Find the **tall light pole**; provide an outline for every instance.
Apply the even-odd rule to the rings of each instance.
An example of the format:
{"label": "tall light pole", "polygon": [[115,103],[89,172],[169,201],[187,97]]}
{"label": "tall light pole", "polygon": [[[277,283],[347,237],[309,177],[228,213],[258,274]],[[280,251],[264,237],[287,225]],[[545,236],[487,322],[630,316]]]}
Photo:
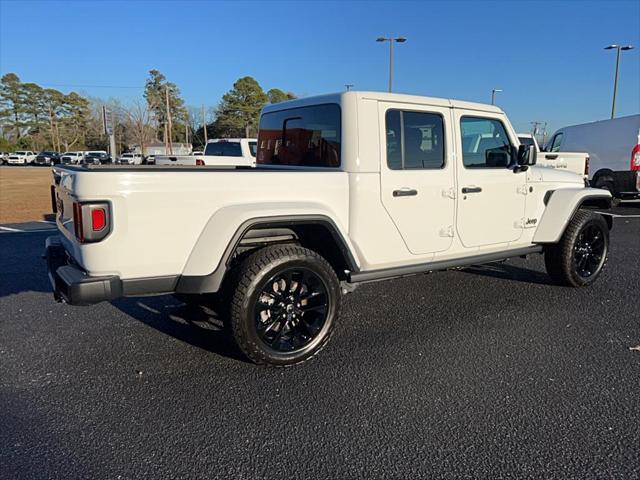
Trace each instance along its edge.
{"label": "tall light pole", "polygon": [[495,96],[497,92],[501,92],[503,91],[502,89],[498,89],[495,88],[493,89],[492,90],[491,104],[494,105],[495,105]]}
{"label": "tall light pole", "polygon": [[617,92],[617,88],[619,72],[620,54],[621,50],[624,51],[633,49],[635,47],[632,45],[623,46],[619,45],[613,44],[604,48],[608,50],[616,49],[617,53],[616,58],[616,65],[613,96],[611,119],[615,118],[615,108]]}
{"label": "tall light pole", "polygon": [[389,42],[389,92],[393,91],[392,90],[393,74],[393,46],[395,42],[402,43],[406,42],[407,39],[404,37],[380,37],[375,40],[378,42]]}

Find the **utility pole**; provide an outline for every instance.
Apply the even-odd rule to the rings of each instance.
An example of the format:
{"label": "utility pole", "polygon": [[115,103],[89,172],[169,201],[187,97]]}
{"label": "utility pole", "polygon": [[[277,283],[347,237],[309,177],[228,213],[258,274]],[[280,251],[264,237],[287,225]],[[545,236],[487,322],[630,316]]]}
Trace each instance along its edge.
{"label": "utility pole", "polygon": [[169,97],[169,92],[168,85],[165,85],[166,111],[167,109],[167,136],[169,152],[169,155],[173,155],[172,146],[172,121],[170,108]]}
{"label": "utility pole", "polygon": [[350,89],[355,85],[351,84],[345,84],[346,90],[346,91],[350,91]]}
{"label": "utility pole", "polygon": [[207,137],[207,125],[205,111],[205,107],[203,103],[201,107],[202,113],[202,119],[203,125],[204,139],[205,149],[208,140]]}

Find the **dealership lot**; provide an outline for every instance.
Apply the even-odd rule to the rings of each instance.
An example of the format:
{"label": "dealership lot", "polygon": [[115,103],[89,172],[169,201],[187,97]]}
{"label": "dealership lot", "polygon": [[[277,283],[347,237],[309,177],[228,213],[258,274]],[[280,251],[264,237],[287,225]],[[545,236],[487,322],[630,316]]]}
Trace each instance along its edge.
{"label": "dealership lot", "polygon": [[640,288],[640,208],[636,202],[614,210],[611,259],[602,279],[588,289],[572,289],[550,285],[539,256],[469,269],[365,285],[344,300],[344,311],[334,339],[320,356],[299,368],[268,370],[243,361],[231,345],[214,311],[186,307],[169,296],[124,300],[82,308],[53,303],[41,255],[46,232],[2,233],[0,243],[0,468],[5,478],[165,478],[169,477],[248,478],[400,478],[431,477],[459,478],[544,477],[567,478],[638,478],[640,474],[640,411],[638,401],[640,366],[640,313],[637,294]]}

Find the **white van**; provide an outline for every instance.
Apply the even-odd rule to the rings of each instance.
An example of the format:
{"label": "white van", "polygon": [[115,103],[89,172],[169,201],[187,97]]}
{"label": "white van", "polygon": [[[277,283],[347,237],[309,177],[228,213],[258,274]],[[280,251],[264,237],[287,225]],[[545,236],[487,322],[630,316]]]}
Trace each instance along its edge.
{"label": "white van", "polygon": [[640,114],[561,128],[552,135],[545,149],[549,152],[583,151],[588,153],[590,157],[590,180],[593,187],[608,189],[616,198],[640,198]]}

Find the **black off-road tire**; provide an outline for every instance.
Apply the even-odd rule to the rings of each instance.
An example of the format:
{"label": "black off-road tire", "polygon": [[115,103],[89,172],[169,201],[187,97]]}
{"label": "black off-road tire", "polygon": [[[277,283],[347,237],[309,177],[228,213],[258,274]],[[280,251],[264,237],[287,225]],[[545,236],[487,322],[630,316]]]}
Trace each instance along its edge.
{"label": "black off-road tire", "polygon": [[[563,235],[558,243],[547,247],[544,256],[547,273],[556,283],[573,287],[581,287],[591,285],[599,276],[607,264],[609,249],[609,229],[607,223],[602,215],[586,210],[578,210],[567,226]],[[580,235],[592,226],[602,232],[602,240],[604,244],[604,250],[599,261],[599,266],[594,269],[593,273],[585,277],[580,274],[576,257],[576,252],[580,245]]]}
{"label": "black off-road tire", "polygon": [[[339,281],[333,268],[324,258],[312,250],[296,245],[271,245],[263,248],[247,257],[237,268],[235,275],[233,298],[231,302],[231,327],[233,336],[239,348],[252,362],[273,367],[287,367],[305,362],[317,354],[328,342],[333,332],[340,308],[340,288]],[[275,276],[299,269],[307,270],[320,279],[326,290],[327,305],[325,320],[320,329],[307,344],[296,350],[285,352],[272,349],[259,335],[256,318],[256,306],[265,287]]]}

